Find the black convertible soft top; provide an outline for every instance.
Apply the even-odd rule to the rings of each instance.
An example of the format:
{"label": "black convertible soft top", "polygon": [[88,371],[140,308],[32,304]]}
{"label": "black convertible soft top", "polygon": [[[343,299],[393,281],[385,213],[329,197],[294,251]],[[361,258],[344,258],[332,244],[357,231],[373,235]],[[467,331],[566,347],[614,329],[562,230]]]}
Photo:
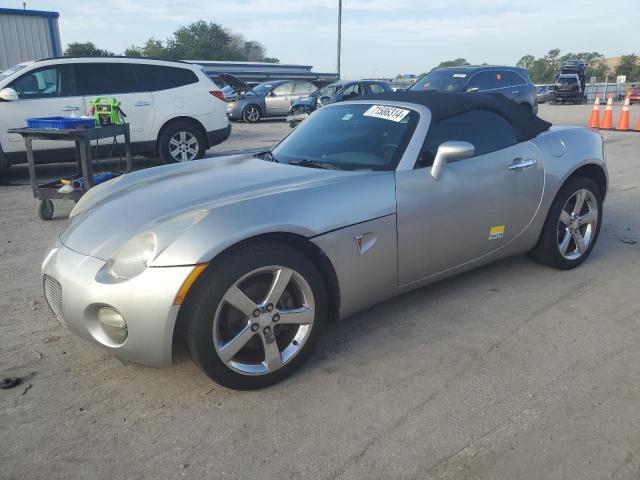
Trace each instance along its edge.
{"label": "black convertible soft top", "polygon": [[431,112],[433,120],[438,120],[472,110],[491,110],[505,117],[514,127],[520,142],[529,140],[550,128],[552,124],[539,118],[526,109],[498,93],[490,92],[482,92],[464,93],[428,91],[424,92],[416,91],[404,91],[400,92],[389,92],[372,95],[362,98],[368,100],[381,100],[413,103],[427,106]]}

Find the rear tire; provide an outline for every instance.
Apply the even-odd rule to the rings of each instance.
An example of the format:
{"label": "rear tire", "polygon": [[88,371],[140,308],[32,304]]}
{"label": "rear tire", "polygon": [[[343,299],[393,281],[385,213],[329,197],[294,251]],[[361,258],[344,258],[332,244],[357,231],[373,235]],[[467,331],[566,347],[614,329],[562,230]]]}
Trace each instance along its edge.
{"label": "rear tire", "polygon": [[566,183],[559,191],[550,209],[538,242],[536,246],[529,254],[534,261],[557,269],[566,270],[577,267],[589,256],[595,245],[598,238],[602,222],[602,196],[596,184],[591,179],[583,177],[577,177]]}
{"label": "rear tire", "polygon": [[[259,389],[281,381],[299,367],[309,355],[320,337],[327,318],[327,303],[324,282],[313,264],[298,251],[279,243],[265,243],[244,248],[218,258],[203,273],[189,293],[184,306],[187,320],[187,345],[193,359],[211,379],[228,388],[242,390]],[[274,290],[281,293],[268,293]]]}
{"label": "rear tire", "polygon": [[164,128],[159,137],[158,142],[158,152],[160,158],[165,164],[186,162],[203,158],[206,148],[206,139],[201,129],[196,125],[190,122],[174,122]]}

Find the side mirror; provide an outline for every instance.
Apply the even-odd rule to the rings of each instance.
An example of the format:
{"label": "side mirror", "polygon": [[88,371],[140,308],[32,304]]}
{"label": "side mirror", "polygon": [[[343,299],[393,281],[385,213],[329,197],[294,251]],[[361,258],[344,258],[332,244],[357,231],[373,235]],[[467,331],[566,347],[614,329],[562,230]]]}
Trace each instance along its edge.
{"label": "side mirror", "polygon": [[468,142],[458,141],[448,141],[441,144],[438,148],[431,170],[431,175],[437,182],[441,179],[448,163],[467,158],[473,156],[475,152],[475,146]]}
{"label": "side mirror", "polygon": [[0,91],[0,101],[11,102],[20,100],[17,93],[14,89],[10,88],[5,88],[1,90]]}
{"label": "side mirror", "polygon": [[269,94],[269,96],[273,97],[277,96],[275,92],[273,91],[272,90]]}
{"label": "side mirror", "polygon": [[473,87],[466,89],[466,91],[467,93],[478,92],[480,89],[477,87]]}

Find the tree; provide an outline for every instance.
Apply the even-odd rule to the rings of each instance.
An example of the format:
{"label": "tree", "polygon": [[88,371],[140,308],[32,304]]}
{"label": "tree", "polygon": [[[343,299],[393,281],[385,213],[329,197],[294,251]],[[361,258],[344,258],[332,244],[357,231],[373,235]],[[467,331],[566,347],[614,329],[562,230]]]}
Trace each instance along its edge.
{"label": "tree", "polygon": [[532,68],[535,61],[535,57],[529,54],[522,57],[521,58],[516,64],[517,67],[524,68],[528,70]]}
{"label": "tree", "polygon": [[266,48],[259,42],[246,39],[242,34],[234,32],[215,23],[201,20],[176,30],[171,38],[164,41],[151,38],[142,46],[133,45],[125,50],[125,55],[135,57],[151,57],[170,60],[181,60],[185,59],[198,60],[260,61],[272,63],[279,63],[279,59],[272,57],[266,57]]}
{"label": "tree", "polygon": [[64,53],[65,56],[80,57],[90,57],[111,56],[115,55],[111,52],[105,50],[97,48],[92,42],[87,42],[83,43],[79,42],[73,42],[68,44],[66,49]]}
{"label": "tree", "polygon": [[458,58],[454,60],[444,61],[439,64],[437,68],[449,67],[462,66],[470,65],[470,64],[466,59],[462,58]]}
{"label": "tree", "polygon": [[627,81],[633,81],[637,80],[640,76],[640,66],[638,63],[638,56],[635,54],[630,54],[626,55],[623,55],[619,64],[616,66],[615,71],[616,76],[627,75]]}

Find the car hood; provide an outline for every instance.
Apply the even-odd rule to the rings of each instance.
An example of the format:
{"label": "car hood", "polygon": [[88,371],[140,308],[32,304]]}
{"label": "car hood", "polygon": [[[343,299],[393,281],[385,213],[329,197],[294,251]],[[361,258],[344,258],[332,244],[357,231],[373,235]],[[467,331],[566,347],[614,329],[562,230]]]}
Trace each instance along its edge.
{"label": "car hood", "polygon": [[79,253],[106,260],[129,239],[176,218],[196,212],[206,217],[195,225],[180,226],[186,230],[169,254],[159,258],[153,265],[171,265],[196,263],[208,254],[194,247],[205,237],[212,243],[230,243],[233,239],[273,231],[285,231],[309,237],[395,212],[395,184],[393,172],[359,172],[316,169],[264,161],[249,155],[238,155],[206,159],[188,163],[156,167],[127,174],[93,188],[79,201],[72,213],[67,228],[59,235],[62,244]]}
{"label": "car hood", "polygon": [[223,81],[229,85],[234,88],[235,92],[240,93],[251,91],[251,87],[239,78],[229,74],[222,73],[218,75]]}

